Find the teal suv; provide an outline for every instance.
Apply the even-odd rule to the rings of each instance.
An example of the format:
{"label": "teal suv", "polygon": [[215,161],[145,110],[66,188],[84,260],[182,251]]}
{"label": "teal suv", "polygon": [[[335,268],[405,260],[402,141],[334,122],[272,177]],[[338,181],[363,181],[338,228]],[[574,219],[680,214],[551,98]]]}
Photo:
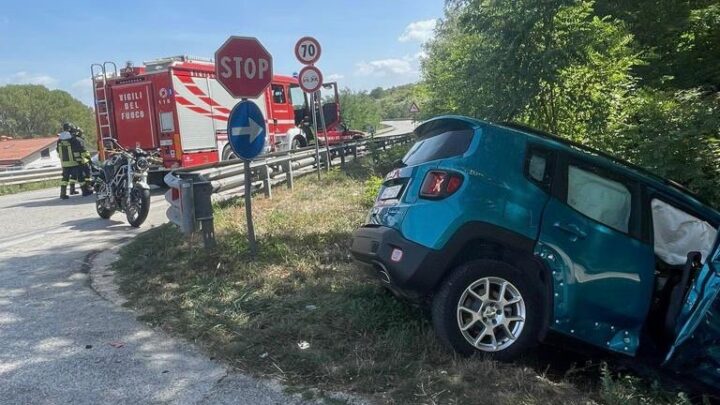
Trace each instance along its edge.
{"label": "teal suv", "polygon": [[432,323],[441,342],[461,354],[486,353],[498,359],[510,359],[544,340],[550,330],[614,352],[655,359],[666,367],[687,373],[706,383],[720,382],[720,305],[716,299],[720,286],[720,256],[716,239],[720,213],[677,184],[602,153],[537,130],[512,124],[494,124],[460,116],[443,116],[422,123],[415,131],[418,140],[385,179],[364,225],[353,234],[352,256],[399,296],[431,305]]}

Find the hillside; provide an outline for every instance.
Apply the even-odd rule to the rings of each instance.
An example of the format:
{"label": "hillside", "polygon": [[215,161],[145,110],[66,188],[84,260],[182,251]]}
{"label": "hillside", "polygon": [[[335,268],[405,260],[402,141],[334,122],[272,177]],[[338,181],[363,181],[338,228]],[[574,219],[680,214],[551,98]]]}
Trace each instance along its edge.
{"label": "hillside", "polygon": [[79,126],[85,131],[86,139],[95,139],[96,129],[93,110],[63,90],[51,90],[41,85],[24,85],[8,85],[0,87],[0,134],[23,138],[41,137],[55,134],[59,132],[63,122],[68,121],[74,123]]}

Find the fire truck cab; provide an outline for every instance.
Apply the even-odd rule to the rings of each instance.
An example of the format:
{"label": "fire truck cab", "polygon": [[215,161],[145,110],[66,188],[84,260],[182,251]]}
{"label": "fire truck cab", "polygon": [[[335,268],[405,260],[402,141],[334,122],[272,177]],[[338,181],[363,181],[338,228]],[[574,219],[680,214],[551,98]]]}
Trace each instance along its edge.
{"label": "fire truck cab", "polygon": [[[159,151],[165,169],[194,166],[235,158],[229,143],[226,130],[229,114],[238,100],[232,97],[215,78],[214,64],[211,60],[184,56],[177,56],[146,62],[138,68],[129,64],[119,71],[114,63],[92,64],[91,69],[94,91],[100,158],[104,160],[104,149],[112,149],[114,141],[126,148],[137,148]],[[261,96],[253,100],[265,114],[268,134],[265,152],[281,151],[306,146],[315,140],[310,125],[309,98],[300,88],[295,77],[275,75],[271,83]],[[325,83],[323,87],[322,107],[327,128],[318,128],[320,142],[334,144],[361,137],[361,132],[347,130],[341,120],[337,83]]]}

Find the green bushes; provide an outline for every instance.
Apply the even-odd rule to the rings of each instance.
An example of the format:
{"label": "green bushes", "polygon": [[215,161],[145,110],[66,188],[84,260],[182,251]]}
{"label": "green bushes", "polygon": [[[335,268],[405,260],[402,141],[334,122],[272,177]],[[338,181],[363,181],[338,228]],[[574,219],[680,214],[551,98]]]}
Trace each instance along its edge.
{"label": "green bushes", "polygon": [[680,182],[716,206],[720,206],[720,180],[718,162],[720,155],[720,104],[718,93],[720,89],[720,43],[717,39],[720,25],[720,3],[716,0],[689,2],[674,0],[640,0],[631,2],[571,0],[497,2],[489,0],[450,0],[444,20],[439,23],[435,38],[426,45],[427,57],[422,64],[424,115],[429,116],[448,113],[461,114],[497,121],[515,120],[590,145],[646,167],[656,173]]}

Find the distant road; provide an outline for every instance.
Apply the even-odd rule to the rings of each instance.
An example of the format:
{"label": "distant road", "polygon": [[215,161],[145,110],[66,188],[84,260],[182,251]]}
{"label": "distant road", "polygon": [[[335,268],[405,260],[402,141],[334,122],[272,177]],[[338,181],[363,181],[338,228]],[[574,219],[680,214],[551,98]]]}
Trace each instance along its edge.
{"label": "distant road", "polygon": [[391,131],[377,135],[378,137],[405,134],[413,131],[416,125],[410,120],[389,120],[387,121],[382,121],[381,124],[387,125],[393,127]]}

